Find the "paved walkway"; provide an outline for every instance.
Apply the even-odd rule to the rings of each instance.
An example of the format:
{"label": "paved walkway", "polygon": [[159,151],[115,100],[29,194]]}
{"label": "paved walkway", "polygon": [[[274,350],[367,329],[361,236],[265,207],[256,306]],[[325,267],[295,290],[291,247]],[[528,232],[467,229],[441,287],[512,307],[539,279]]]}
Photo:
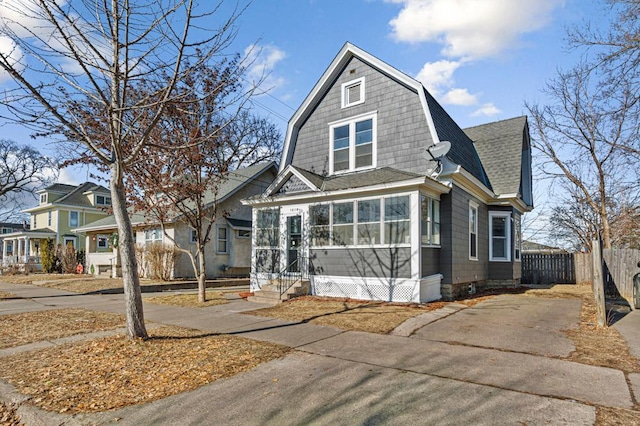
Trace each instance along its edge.
{"label": "paved walkway", "polygon": [[[264,306],[236,299],[225,305],[197,309],[146,304],[144,313],[148,323],[179,325],[217,333],[230,333],[289,346],[297,350],[284,358],[263,364],[249,372],[155,402],[97,414],[69,416],[45,412],[24,403],[18,411],[28,425],[113,424],[139,425],[144,424],[418,424],[594,424],[596,406],[632,408],[640,395],[640,375],[625,376],[621,371],[569,362],[559,358],[572,350],[570,342],[558,332],[577,323],[580,307],[574,300],[554,300],[504,295],[469,308],[454,306],[407,322],[390,335],[343,331],[335,328],[296,323],[241,314]],[[122,295],[82,295],[46,288],[0,283],[0,291],[10,291],[20,298],[0,302],[0,315],[66,307],[81,307],[102,311],[122,313],[124,306]],[[631,343],[632,351],[640,350],[636,332],[640,329],[640,315],[635,311],[615,325]],[[7,383],[0,383],[0,401],[24,401]]]}

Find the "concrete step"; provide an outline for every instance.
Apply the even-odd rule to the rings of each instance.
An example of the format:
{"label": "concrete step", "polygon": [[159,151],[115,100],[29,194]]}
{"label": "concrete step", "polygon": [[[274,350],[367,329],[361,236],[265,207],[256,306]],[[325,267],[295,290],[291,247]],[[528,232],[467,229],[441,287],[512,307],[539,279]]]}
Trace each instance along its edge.
{"label": "concrete step", "polygon": [[253,295],[255,296],[249,296],[246,301],[257,303],[266,304],[274,306],[278,305],[282,301],[278,299],[265,298],[258,295]]}

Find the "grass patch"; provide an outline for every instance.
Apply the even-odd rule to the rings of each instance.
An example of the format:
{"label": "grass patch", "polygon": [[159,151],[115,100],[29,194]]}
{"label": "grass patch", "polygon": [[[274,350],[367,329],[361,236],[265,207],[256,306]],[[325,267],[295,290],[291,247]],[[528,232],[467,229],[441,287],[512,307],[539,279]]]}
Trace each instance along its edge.
{"label": "grass patch", "polygon": [[596,420],[595,425],[600,426],[640,426],[640,411],[629,410],[621,408],[597,407],[596,414]]}
{"label": "grass patch", "polygon": [[21,426],[25,425],[21,421],[19,416],[16,413],[15,409],[0,402],[0,425],[5,426]]}
{"label": "grass patch", "polygon": [[206,290],[206,297],[207,301],[203,303],[199,302],[197,293],[184,293],[158,296],[148,297],[144,299],[145,303],[186,307],[205,307],[219,305],[228,303],[222,291],[212,291]]}
{"label": "grass patch", "polygon": [[326,298],[311,296],[303,296],[273,307],[246,312],[247,314],[277,318],[289,321],[310,323],[318,325],[331,326],[346,330],[360,331],[387,334],[408,319],[429,311],[445,306],[446,302],[434,302],[422,305],[414,304],[404,304],[331,298]]}
{"label": "grass patch", "polygon": [[115,314],[90,311],[82,309],[62,309],[0,316],[0,329],[2,333],[0,337],[0,349],[19,346],[44,340],[51,340],[78,334],[114,329],[126,325],[124,316]]}
{"label": "grass patch", "polygon": [[202,335],[198,331],[175,327],[161,327],[150,332],[150,339],[145,341],[127,339],[123,335],[75,343],[3,358],[0,368],[0,377],[14,385],[20,393],[31,396],[31,402],[47,410],[65,413],[99,412],[152,401],[197,388],[221,378],[229,377],[249,370],[260,364],[283,356],[292,349],[274,344],[254,341],[240,337],[223,335]]}

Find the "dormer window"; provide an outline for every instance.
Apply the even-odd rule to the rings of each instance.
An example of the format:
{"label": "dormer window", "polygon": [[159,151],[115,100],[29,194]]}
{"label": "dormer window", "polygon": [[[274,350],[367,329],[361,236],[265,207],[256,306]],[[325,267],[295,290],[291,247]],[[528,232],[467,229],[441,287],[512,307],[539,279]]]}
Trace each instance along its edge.
{"label": "dormer window", "polygon": [[96,195],[96,205],[111,205],[111,198],[100,195]]}
{"label": "dormer window", "polygon": [[40,194],[40,204],[44,204],[47,203],[47,193],[42,193],[44,194]]}
{"label": "dormer window", "polygon": [[330,159],[330,172],[334,173],[359,170],[375,167],[376,159],[376,113],[371,113],[338,122],[330,123],[330,144],[331,148]]}
{"label": "dormer window", "polygon": [[365,81],[364,77],[342,84],[341,88],[342,98],[342,108],[344,108],[364,103],[365,99]]}

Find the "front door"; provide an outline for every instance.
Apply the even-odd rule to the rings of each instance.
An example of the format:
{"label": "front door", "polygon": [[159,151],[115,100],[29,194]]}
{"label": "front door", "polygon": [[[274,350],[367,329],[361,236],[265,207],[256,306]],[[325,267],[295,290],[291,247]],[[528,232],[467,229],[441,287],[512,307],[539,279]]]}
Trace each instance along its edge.
{"label": "front door", "polygon": [[302,243],[302,219],[300,215],[293,216],[288,216],[286,225],[287,233],[287,272],[300,272],[300,258]]}

